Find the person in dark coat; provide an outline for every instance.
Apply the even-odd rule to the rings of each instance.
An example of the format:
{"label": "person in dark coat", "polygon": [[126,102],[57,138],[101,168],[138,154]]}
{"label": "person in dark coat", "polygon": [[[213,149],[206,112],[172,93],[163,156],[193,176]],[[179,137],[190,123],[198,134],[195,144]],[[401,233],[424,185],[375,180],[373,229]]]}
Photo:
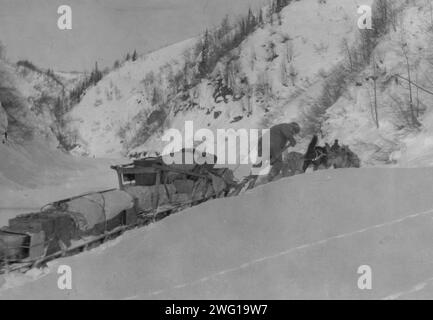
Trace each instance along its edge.
{"label": "person in dark coat", "polygon": [[[280,172],[283,166],[283,153],[285,150],[287,145],[290,147],[294,147],[296,144],[295,136],[300,133],[300,127],[298,123],[294,122],[290,123],[282,123],[274,126],[270,128],[270,160],[271,168],[270,172],[268,176],[269,181],[272,181]],[[259,156],[262,156],[262,142],[259,138],[258,152]]]}

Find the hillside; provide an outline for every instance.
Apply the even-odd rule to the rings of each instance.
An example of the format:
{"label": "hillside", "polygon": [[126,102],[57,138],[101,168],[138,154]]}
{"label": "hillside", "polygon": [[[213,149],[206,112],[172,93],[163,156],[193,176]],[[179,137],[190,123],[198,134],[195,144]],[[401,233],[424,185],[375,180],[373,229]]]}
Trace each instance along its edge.
{"label": "hillside", "polygon": [[56,149],[59,145],[59,138],[62,134],[62,105],[58,102],[67,103],[67,95],[69,91],[81,78],[81,74],[69,73],[55,73],[51,71],[45,71],[38,68],[28,61],[21,61],[16,64],[13,64],[0,59],[0,116],[8,120],[3,125],[1,135],[7,129],[9,140],[12,145],[19,145],[24,142],[28,142],[35,138],[40,138],[46,142],[48,147]]}
{"label": "hillside", "polygon": [[[111,73],[95,87],[89,90],[80,104],[70,113],[71,131],[78,136],[78,153],[99,156],[115,156],[163,150],[161,137],[165,129],[174,128],[183,131],[185,120],[193,120],[195,128],[266,128],[279,122],[296,120],[302,123],[304,138],[297,148],[303,151],[312,133],[320,133],[323,141],[338,139],[358,153],[365,165],[398,164],[402,166],[430,165],[431,109],[432,95],[421,89],[431,87],[431,37],[428,31],[431,27],[429,8],[425,1],[375,1],[381,32],[363,33],[357,27],[357,2],[334,0],[323,2],[314,0],[292,1],[277,15],[265,15],[268,9],[264,8],[265,21],[243,40],[238,47],[227,52],[203,80],[192,82],[185,66],[194,54],[199,39],[193,39],[156,51]],[[221,97],[216,100],[212,96],[220,90],[229,89],[225,102]],[[174,90],[172,81],[186,81],[187,85],[182,89]],[[410,67],[411,91],[408,84],[407,62]],[[388,7],[386,15],[379,9],[384,2]],[[189,73],[200,66],[192,64]],[[219,77],[223,79],[222,84],[218,84]],[[376,91],[372,79],[376,79]],[[377,110],[377,117],[374,112],[374,104]],[[411,118],[411,108],[415,115]]]}
{"label": "hillside", "polygon": [[[317,173],[297,176],[260,187],[238,197],[211,201],[169,217],[151,226],[129,232],[120,238],[88,252],[49,263],[48,267],[41,271],[33,270],[24,275],[10,274],[1,279],[0,299],[248,299],[353,299],[412,298],[416,296],[431,298],[433,249],[431,245],[433,200],[430,193],[433,169],[362,169],[322,171]],[[57,267],[65,264],[72,268],[72,290],[58,290],[57,285]],[[356,272],[362,264],[372,268],[372,290],[359,290],[357,284],[360,275]]]}
{"label": "hillside", "polygon": [[[300,115],[300,109],[306,96],[314,96],[319,90],[323,75],[344,59],[339,44],[342,39],[347,39],[350,44],[356,39],[356,3],[334,0],[322,4],[314,0],[295,1],[283,9],[279,19],[273,16],[274,22],[268,21],[247,37],[239,46],[222,57],[208,77],[174,94],[170,93],[170,78],[184,67],[184,60],[194,54],[194,47],[200,39],[193,39],[154,52],[110,74],[94,88],[88,91],[81,103],[70,114],[71,127],[78,132],[84,152],[97,156],[108,156],[120,151],[124,154],[144,150],[161,151],[162,145],[160,139],[163,129],[172,128],[183,129],[185,120],[193,120],[196,128],[262,128],[279,121],[297,119]],[[212,96],[217,88],[215,82],[219,74],[228,80],[232,90],[243,96],[240,100],[234,94],[225,102],[215,102]],[[156,123],[163,127],[147,122],[154,110],[159,110],[161,118]],[[162,97],[155,103],[155,90]],[[247,81],[245,85],[240,84],[241,80]]]}
{"label": "hillside", "polygon": [[[48,74],[30,65],[16,65],[0,60],[0,212],[0,226],[6,225],[8,220],[20,213],[39,210],[41,206],[49,202],[85,192],[111,188],[116,186],[115,175],[110,172],[109,166],[111,161],[101,159],[97,161],[92,159],[75,158],[61,151],[62,147],[58,138],[61,134],[61,118],[58,112],[56,101],[65,94],[80,80],[81,74],[59,73]],[[5,132],[9,133],[6,141],[4,136]]]}

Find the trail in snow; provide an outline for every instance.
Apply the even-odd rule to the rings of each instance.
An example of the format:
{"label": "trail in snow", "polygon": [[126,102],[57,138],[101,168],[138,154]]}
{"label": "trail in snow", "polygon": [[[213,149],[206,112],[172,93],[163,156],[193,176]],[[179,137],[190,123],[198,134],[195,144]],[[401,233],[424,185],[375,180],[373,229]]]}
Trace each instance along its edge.
{"label": "trail in snow", "polygon": [[[407,220],[426,215],[433,214],[433,209],[427,211],[416,213],[403,218],[398,219],[388,222],[371,226],[363,229],[330,237],[322,240],[292,248],[269,256],[267,256],[247,262],[237,267],[224,270],[188,283],[180,284],[170,288],[156,291],[149,293],[148,297],[156,296],[173,289],[179,289],[196,284],[205,282],[214,278],[242,269],[250,267],[255,264],[268,260],[275,259],[292,253],[296,251],[311,248],[311,247],[325,244],[333,240],[341,239],[372,230],[400,223]],[[407,293],[420,290],[426,286],[427,282],[433,281],[433,278],[424,283],[419,284],[416,287]],[[388,299],[395,299],[403,296],[406,292],[390,295]]]}
{"label": "trail in snow", "polygon": [[426,288],[427,285],[432,283],[433,281],[433,277],[428,279],[427,280],[417,284],[409,290],[392,294],[387,296],[382,299],[384,300],[394,300],[401,299],[408,295],[421,291]]}

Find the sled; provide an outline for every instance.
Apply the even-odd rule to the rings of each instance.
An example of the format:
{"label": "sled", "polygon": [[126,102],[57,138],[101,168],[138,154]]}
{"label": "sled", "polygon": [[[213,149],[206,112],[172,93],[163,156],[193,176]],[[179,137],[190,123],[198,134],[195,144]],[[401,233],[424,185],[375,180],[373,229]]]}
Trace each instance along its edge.
{"label": "sled", "polygon": [[24,272],[32,268],[44,266],[47,262],[62,257],[74,255],[98,246],[132,229],[142,227],[159,221],[172,214],[215,198],[226,196],[235,184],[229,177],[227,169],[214,169],[210,165],[170,166],[166,165],[158,158],[145,158],[126,165],[112,166],[118,176],[119,188],[96,192],[85,193],[53,202],[41,208],[40,212],[20,215],[9,221],[9,226],[0,230],[0,273],[19,271]]}

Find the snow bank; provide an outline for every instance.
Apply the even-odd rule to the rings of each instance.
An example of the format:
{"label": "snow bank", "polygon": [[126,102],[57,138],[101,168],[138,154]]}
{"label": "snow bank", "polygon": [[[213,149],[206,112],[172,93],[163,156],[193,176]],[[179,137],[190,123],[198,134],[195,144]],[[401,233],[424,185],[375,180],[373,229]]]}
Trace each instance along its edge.
{"label": "snow bank", "polygon": [[[91,299],[221,299],[360,298],[364,299],[394,297],[396,293],[402,293],[401,298],[417,284],[433,278],[431,236],[433,229],[433,201],[430,190],[433,177],[433,169],[351,169],[347,170],[332,170],[297,176],[259,187],[239,197],[211,201],[167,218],[149,227],[129,232],[115,241],[85,253],[53,262],[38,279],[34,280],[34,274],[19,277],[21,285],[14,288],[0,291],[1,299]],[[72,291],[62,291],[57,288],[57,266],[66,264],[72,268]],[[369,265],[373,272],[373,290],[360,291],[357,286],[358,277],[357,270],[360,265]]]}

